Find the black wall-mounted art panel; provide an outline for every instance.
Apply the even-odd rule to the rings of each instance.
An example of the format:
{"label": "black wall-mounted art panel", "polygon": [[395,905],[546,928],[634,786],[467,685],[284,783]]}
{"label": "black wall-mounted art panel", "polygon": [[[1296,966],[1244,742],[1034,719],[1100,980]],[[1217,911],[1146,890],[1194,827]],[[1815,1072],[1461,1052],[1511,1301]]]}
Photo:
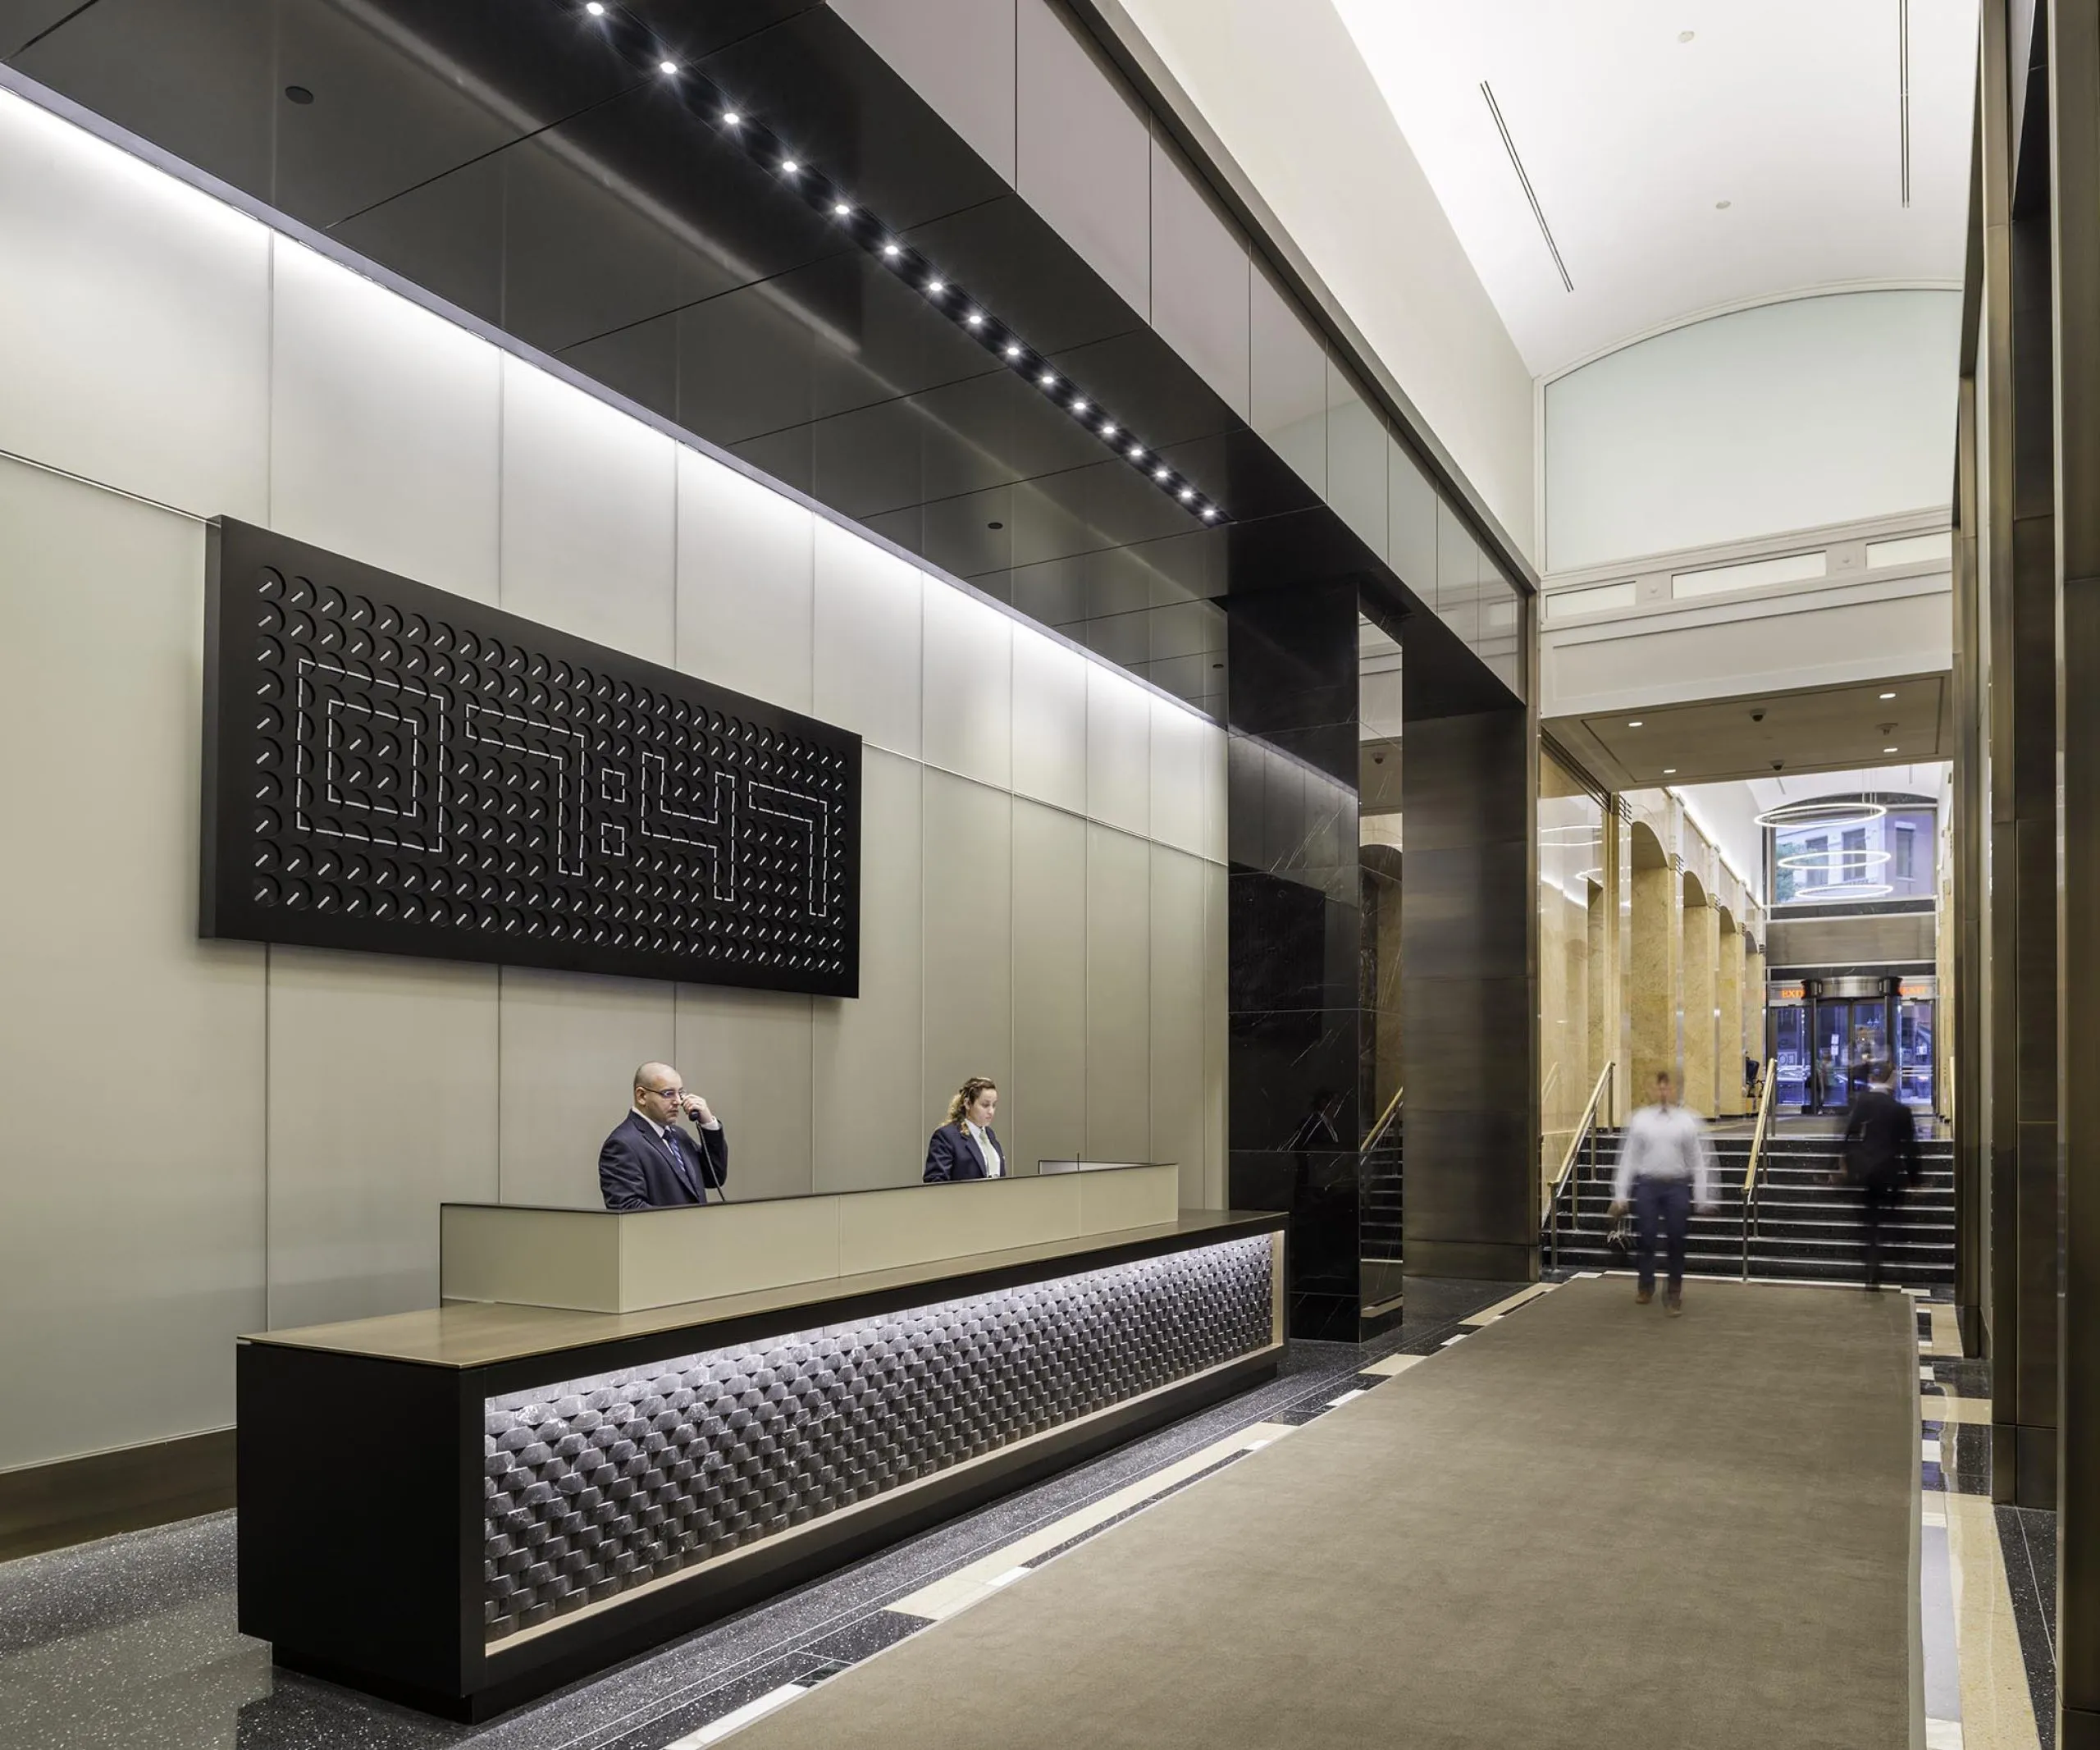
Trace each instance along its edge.
{"label": "black wall-mounted art panel", "polygon": [[861,741],[851,733],[228,518],[211,525],[206,637],[201,932],[203,935],[854,997],[858,992]]}

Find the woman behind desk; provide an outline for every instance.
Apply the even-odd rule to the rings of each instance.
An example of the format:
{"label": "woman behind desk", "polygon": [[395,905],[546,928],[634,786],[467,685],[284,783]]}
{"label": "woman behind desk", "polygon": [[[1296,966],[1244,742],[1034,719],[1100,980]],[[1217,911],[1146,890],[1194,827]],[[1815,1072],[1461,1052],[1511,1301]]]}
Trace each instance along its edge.
{"label": "woman behind desk", "polygon": [[988,1077],[973,1076],[966,1081],[950,1103],[947,1122],[932,1134],[926,1158],[923,1179],[929,1183],[1007,1176],[1003,1149],[990,1128],[998,1103],[998,1088]]}

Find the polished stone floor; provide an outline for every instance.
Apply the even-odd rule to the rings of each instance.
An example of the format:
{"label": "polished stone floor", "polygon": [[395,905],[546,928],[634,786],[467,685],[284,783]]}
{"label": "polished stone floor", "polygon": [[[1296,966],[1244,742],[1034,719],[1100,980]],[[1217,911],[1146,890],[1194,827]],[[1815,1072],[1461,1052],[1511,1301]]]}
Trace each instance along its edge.
{"label": "polished stone floor", "polygon": [[[0,1565],[0,1746],[171,1750],[422,1750],[472,1741],[518,1750],[687,1750],[710,1743],[898,1640],[924,1631],[1043,1563],[1320,1416],[1553,1290],[1551,1282],[1512,1295],[1505,1284],[1418,1284],[1401,1326],[1368,1345],[1292,1344],[1279,1378],[1099,1459],[479,1728],[441,1722],[271,1667],[267,1648],[235,1629],[233,1518],[226,1514]],[[2024,1750],[2052,1743],[2054,1516],[1989,1503],[1988,1366],[1960,1358],[1949,1305],[1920,1300],[1921,1602],[1928,1750]]]}

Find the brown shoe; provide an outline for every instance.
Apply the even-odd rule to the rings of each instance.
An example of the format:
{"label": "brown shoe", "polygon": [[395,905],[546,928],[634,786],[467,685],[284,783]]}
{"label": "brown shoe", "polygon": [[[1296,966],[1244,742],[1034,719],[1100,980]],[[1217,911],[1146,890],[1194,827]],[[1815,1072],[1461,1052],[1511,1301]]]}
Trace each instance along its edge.
{"label": "brown shoe", "polygon": [[1671,1317],[1682,1316],[1683,1310],[1682,1291],[1670,1291],[1665,1295],[1665,1311]]}
{"label": "brown shoe", "polygon": [[1655,1296],[1653,1288],[1637,1289],[1635,1298],[1637,1305],[1646,1305],[1650,1303]]}

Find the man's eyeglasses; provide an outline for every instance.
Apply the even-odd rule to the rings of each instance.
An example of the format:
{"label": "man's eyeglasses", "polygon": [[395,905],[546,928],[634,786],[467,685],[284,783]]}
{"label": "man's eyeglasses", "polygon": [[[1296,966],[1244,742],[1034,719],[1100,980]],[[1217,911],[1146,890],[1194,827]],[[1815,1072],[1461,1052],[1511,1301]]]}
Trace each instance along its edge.
{"label": "man's eyeglasses", "polygon": [[676,1100],[683,1100],[686,1090],[680,1085],[676,1087],[660,1089],[646,1089],[642,1091],[663,1098],[669,1098]]}

